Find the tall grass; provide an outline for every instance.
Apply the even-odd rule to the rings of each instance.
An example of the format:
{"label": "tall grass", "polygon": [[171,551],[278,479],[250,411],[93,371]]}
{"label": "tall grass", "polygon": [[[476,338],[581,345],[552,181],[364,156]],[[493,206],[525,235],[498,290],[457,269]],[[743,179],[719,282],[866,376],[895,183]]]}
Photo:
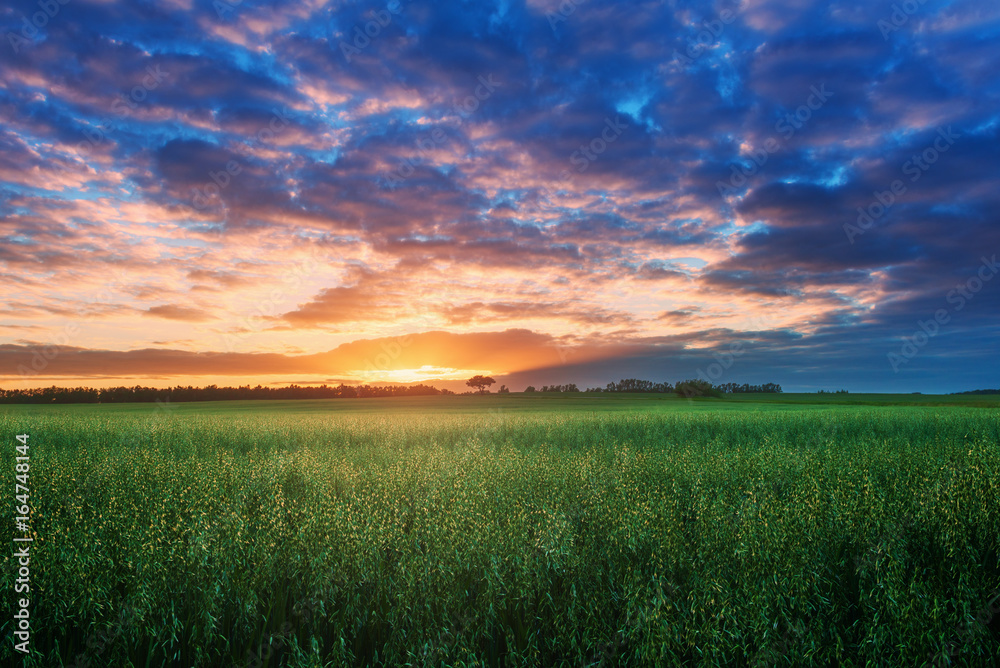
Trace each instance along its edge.
{"label": "tall grass", "polygon": [[[516,665],[933,665],[946,656],[957,665],[986,665],[1000,657],[999,625],[974,621],[1000,586],[1000,417],[994,409],[844,408],[827,411],[580,415],[352,416],[286,418],[279,415],[161,418],[140,415],[0,417],[0,435],[30,432],[33,519],[31,667],[69,665],[81,654],[93,665],[135,666]],[[15,596],[0,601],[0,622],[9,636]],[[2,588],[12,593],[15,568],[6,554]],[[10,643],[3,644],[0,662],[15,656]]]}

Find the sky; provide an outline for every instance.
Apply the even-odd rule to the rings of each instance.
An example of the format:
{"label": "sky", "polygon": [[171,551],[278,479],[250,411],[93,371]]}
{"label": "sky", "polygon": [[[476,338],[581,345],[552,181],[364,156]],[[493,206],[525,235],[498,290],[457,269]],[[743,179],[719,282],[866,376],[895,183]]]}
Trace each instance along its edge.
{"label": "sky", "polygon": [[582,389],[629,377],[672,382],[696,376],[717,383],[780,383],[786,391],[948,392],[1000,386],[1000,5],[993,0],[633,2],[566,0],[293,2],[14,0],[0,11],[0,387],[423,382],[459,390],[471,374],[488,374],[517,392],[527,385],[577,383]]}

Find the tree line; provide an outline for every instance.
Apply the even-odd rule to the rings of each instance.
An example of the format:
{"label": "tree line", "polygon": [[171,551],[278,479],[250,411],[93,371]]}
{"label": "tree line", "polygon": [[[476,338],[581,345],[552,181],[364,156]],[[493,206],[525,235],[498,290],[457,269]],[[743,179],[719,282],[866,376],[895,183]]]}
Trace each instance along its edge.
{"label": "tree line", "polygon": [[767,383],[760,385],[725,383],[724,384],[714,385],[714,387],[727,394],[746,393],[782,393],[782,389],[780,385],[775,383]]}
{"label": "tree line", "polygon": [[[91,388],[87,387],[65,388],[55,386],[42,388],[0,390],[0,404],[72,404],[95,403],[188,402],[253,400],[279,400],[454,395],[452,391],[422,384],[407,386],[338,385],[302,386],[293,384],[286,387],[243,386],[233,387],[220,387],[212,385],[206,387],[178,386],[172,388],[132,387]],[[736,393],[782,393],[781,385],[773,383],[758,385],[729,383],[714,385],[703,380],[687,380],[675,384],[636,379],[622,379],[616,383],[611,381],[603,388],[588,388],[584,392],[627,393],[675,393],[681,396],[718,396]],[[525,389],[525,393],[546,392],[579,392],[577,385],[570,383],[559,385],[543,385],[539,391],[532,385]],[[491,377],[476,376],[467,383],[482,393],[495,382]],[[499,393],[505,394],[510,391],[502,385]]]}
{"label": "tree line", "polygon": [[[657,382],[631,378],[609,383],[603,388],[596,387],[583,390],[589,393],[676,393],[683,396],[707,396],[742,393],[782,393],[781,385],[774,383],[766,383],[761,385],[726,383],[715,385],[703,380],[689,380],[681,381],[675,385],[668,382]],[[567,385],[543,385],[539,391],[533,386],[527,386],[525,393],[542,392],[579,392],[575,383]]]}
{"label": "tree line", "polygon": [[443,395],[455,393],[448,390],[421,384],[409,386],[350,386],[342,384],[338,386],[301,386],[293,384],[286,387],[243,386],[235,387],[220,387],[213,385],[201,388],[190,386],[185,387],[179,386],[167,389],[138,386],[131,387],[93,388],[86,387],[68,388],[53,387],[25,389],[0,390],[0,404],[50,404],[97,403],[183,402],[255,400],[354,398]]}
{"label": "tree line", "polygon": [[525,389],[525,393],[544,392],[579,392],[579,388],[575,384],[560,385],[543,385],[539,391],[533,386],[529,386]]}

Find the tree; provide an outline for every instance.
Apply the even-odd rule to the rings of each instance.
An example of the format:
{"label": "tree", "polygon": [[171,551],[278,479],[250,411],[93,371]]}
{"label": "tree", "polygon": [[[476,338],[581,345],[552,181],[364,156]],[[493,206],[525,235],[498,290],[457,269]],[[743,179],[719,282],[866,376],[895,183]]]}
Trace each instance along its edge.
{"label": "tree", "polygon": [[536,388],[534,386],[528,385],[524,391],[526,393],[532,393],[536,392]]}
{"label": "tree", "polygon": [[467,386],[478,389],[479,393],[481,394],[485,393],[487,388],[496,382],[493,378],[488,376],[476,375],[466,382]]}
{"label": "tree", "polygon": [[679,396],[688,398],[697,397],[715,397],[717,398],[722,396],[722,392],[712,386],[712,384],[706,381],[697,379],[678,382],[675,387],[675,391]]}

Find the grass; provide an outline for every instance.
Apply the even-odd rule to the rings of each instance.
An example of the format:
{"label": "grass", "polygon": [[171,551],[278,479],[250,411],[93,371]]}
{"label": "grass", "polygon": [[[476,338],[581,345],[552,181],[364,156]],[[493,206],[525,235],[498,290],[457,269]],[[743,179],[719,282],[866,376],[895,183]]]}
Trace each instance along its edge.
{"label": "grass", "polygon": [[[0,407],[0,437],[30,433],[33,518],[32,651],[24,665],[188,666],[465,665],[939,665],[988,665],[1000,658],[1000,618],[985,614],[1000,585],[1000,411],[996,405],[850,406],[741,397],[720,401],[641,395],[583,394],[187,404],[160,411],[149,405]],[[10,635],[14,595],[0,602],[0,623]],[[6,555],[2,587],[13,592],[14,564]],[[3,644],[0,663],[14,656],[10,643]]]}
{"label": "grass", "polygon": [[430,411],[436,414],[476,414],[493,412],[547,414],[582,413],[605,413],[627,411],[656,412],[787,410],[811,407],[864,406],[900,406],[1000,408],[1000,395],[794,394],[732,394],[720,399],[702,398],[686,399],[673,394],[525,393],[474,395],[381,398],[263,401],[232,401],[155,404],[144,403],[55,405],[0,405],[0,415],[84,415],[156,414],[185,416],[192,415],[230,415],[264,413],[285,415],[334,414],[422,414]]}

